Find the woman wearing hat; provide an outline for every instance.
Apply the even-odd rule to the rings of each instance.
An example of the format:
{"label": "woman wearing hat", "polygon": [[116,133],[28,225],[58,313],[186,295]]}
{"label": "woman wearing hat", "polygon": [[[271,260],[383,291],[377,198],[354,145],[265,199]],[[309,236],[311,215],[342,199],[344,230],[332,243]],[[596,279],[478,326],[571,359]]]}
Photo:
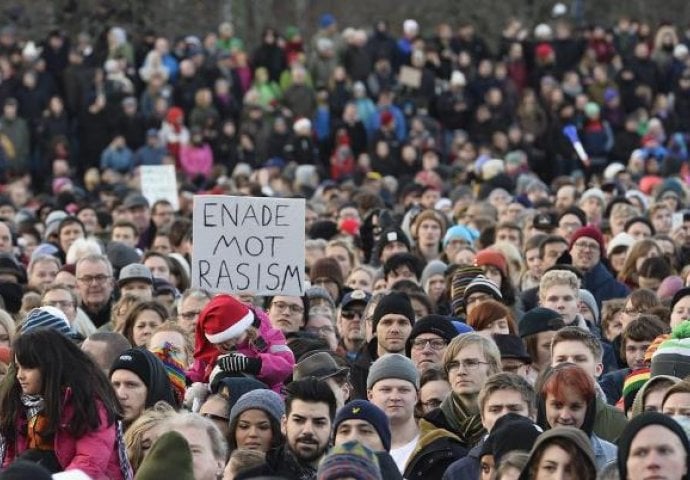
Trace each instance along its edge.
{"label": "woman wearing hat", "polygon": [[281,445],[283,441],[280,424],[281,419],[285,412],[285,407],[282,398],[275,392],[263,389],[257,389],[244,394],[239,399],[231,408],[229,420],[230,428],[230,433],[228,438],[230,450],[241,449],[257,450],[265,453]]}
{"label": "woman wearing hat", "polygon": [[688,480],[688,455],[690,448],[687,435],[681,426],[671,418],[658,412],[645,412],[631,420],[624,430],[618,442],[619,447],[618,456],[618,467],[620,478],[628,480],[639,480],[653,478],[672,480]]}

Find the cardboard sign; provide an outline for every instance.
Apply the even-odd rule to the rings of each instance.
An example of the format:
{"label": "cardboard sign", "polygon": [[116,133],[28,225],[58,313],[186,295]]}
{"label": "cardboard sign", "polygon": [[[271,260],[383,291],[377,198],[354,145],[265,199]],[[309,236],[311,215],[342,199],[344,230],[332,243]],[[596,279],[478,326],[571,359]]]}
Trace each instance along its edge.
{"label": "cardboard sign", "polygon": [[237,293],[249,293],[257,295],[303,295],[305,288],[305,199],[288,199],[202,195],[198,195],[194,197],[193,224],[192,286],[214,292]]}
{"label": "cardboard sign", "polygon": [[420,88],[422,79],[422,71],[417,68],[404,65],[400,67],[399,79],[400,83],[405,86],[415,89]]}
{"label": "cardboard sign", "polygon": [[148,200],[151,206],[158,200],[167,200],[172,206],[175,211],[179,210],[179,205],[177,184],[174,165],[145,165],[140,167],[140,175],[142,195]]}

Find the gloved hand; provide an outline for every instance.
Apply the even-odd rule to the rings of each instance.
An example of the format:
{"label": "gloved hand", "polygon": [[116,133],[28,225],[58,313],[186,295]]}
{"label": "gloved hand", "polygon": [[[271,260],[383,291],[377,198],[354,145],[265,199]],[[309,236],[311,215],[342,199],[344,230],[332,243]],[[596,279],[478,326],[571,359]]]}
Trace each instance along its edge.
{"label": "gloved hand", "polygon": [[187,409],[197,413],[201,405],[209,394],[208,384],[198,382],[194,382],[186,391],[183,406]]}
{"label": "gloved hand", "polygon": [[245,356],[233,355],[228,355],[219,358],[217,364],[223,372],[246,373],[256,375],[260,372],[262,363],[260,358],[250,358]]}

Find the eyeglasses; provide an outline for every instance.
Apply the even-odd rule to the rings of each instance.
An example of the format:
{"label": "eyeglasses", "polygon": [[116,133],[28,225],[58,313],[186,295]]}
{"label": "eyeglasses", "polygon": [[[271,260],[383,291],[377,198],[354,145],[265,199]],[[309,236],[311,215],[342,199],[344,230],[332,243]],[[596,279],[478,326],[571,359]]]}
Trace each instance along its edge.
{"label": "eyeglasses", "polygon": [[208,419],[225,423],[228,423],[229,419],[225,417],[218,415],[210,413],[202,413],[201,416]]}
{"label": "eyeglasses", "polygon": [[464,370],[469,371],[473,371],[477,369],[481,365],[488,365],[488,362],[483,362],[477,359],[465,359],[461,361],[451,361],[446,364],[446,370],[449,372],[457,370],[462,366]]}
{"label": "eyeglasses", "polygon": [[341,315],[344,319],[351,320],[355,318],[355,316],[359,317],[361,320],[363,313],[362,311],[354,310],[343,310],[342,312],[341,310]]}
{"label": "eyeglasses", "polygon": [[423,350],[428,344],[432,350],[439,351],[447,346],[447,341],[443,339],[423,339],[417,338],[412,341],[412,348],[416,350]]}
{"label": "eyeglasses", "polygon": [[576,248],[580,250],[595,250],[595,251],[600,249],[600,247],[598,243],[588,242],[576,242],[572,245]]}
{"label": "eyeglasses", "polygon": [[84,276],[76,278],[78,282],[87,285],[93,284],[94,283],[99,284],[103,284],[112,277],[108,275],[97,275],[93,276],[89,275]]}
{"label": "eyeglasses", "polygon": [[273,302],[270,306],[278,311],[283,311],[287,309],[293,314],[301,314],[304,312],[304,308],[298,305],[294,304],[290,304],[283,302]]}
{"label": "eyeglasses", "polygon": [[317,327],[307,327],[306,330],[307,332],[312,333],[319,336],[323,335],[327,335],[331,334],[335,332],[335,329],[331,326],[325,325],[327,326]]}
{"label": "eyeglasses", "polygon": [[177,316],[187,321],[191,321],[200,314],[201,310],[194,310],[192,311],[184,312],[180,312]]}
{"label": "eyeglasses", "polygon": [[49,306],[59,308],[68,308],[73,306],[74,304],[72,301],[68,300],[60,301],[62,300],[57,300],[55,301],[47,301],[42,303],[43,306]]}

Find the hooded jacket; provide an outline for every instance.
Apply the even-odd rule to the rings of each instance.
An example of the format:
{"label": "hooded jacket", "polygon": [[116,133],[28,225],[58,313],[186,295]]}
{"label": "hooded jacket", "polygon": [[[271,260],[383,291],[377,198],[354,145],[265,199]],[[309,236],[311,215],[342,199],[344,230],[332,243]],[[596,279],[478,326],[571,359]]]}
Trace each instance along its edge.
{"label": "hooded jacket", "polygon": [[[582,430],[572,427],[563,426],[549,430],[540,435],[531,451],[527,462],[521,473],[519,480],[528,480],[532,479],[531,472],[544,449],[556,439],[560,439],[569,442],[581,452],[587,464],[583,464],[577,465],[578,470],[582,471],[584,480],[594,480],[596,477],[596,467],[594,455],[590,442],[586,435]],[[586,471],[590,471],[591,475],[585,476]],[[590,467],[585,470],[585,467]]]}
{"label": "hooded jacket", "polygon": [[652,386],[660,381],[665,380],[671,381],[674,384],[678,383],[681,380],[679,378],[667,375],[656,375],[658,376],[651,377],[640,389],[636,395],[631,408],[632,419],[633,418],[643,413],[645,407],[644,402],[644,398],[647,392]]}

